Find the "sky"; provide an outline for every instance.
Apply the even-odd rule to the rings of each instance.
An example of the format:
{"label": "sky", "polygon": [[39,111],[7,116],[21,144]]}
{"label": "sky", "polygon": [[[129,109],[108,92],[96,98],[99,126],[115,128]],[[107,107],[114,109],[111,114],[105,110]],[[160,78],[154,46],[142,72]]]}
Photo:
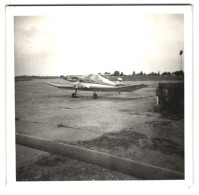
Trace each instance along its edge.
{"label": "sky", "polygon": [[134,70],[137,73],[141,71],[145,73],[158,72],[171,72],[180,70],[181,64],[180,50],[184,50],[184,18],[183,14],[152,14],[148,15],[144,14],[136,14],[128,7],[85,7],[67,7],[64,15],[42,16],[14,16],[14,47],[15,69],[15,76],[26,75],[53,76],[83,74],[94,74],[108,72],[112,73],[116,70],[128,75],[133,73]]}

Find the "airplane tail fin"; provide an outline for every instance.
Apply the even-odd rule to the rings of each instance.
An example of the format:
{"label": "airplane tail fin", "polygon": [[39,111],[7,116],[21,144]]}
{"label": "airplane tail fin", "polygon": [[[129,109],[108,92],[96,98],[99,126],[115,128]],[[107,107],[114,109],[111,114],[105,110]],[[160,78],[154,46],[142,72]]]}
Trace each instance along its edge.
{"label": "airplane tail fin", "polygon": [[118,82],[121,82],[122,80],[122,78],[118,77]]}
{"label": "airplane tail fin", "polygon": [[123,86],[122,82],[122,78],[118,77],[118,79],[116,83],[117,86]]}

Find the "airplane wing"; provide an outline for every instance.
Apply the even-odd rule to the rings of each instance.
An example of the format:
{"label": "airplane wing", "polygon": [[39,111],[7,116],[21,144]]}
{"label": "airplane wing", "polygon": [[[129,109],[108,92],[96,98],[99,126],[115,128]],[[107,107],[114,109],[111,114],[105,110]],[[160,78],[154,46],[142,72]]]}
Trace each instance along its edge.
{"label": "airplane wing", "polygon": [[49,82],[46,82],[46,84],[59,88],[73,90],[75,89],[75,93],[72,93],[72,97],[75,98],[77,93],[77,90],[91,91],[95,92],[93,94],[93,98],[96,99],[97,97],[96,91],[109,92],[118,91],[119,93],[122,92],[129,92],[137,90],[142,88],[147,87],[147,86],[143,84],[139,84],[123,86],[116,86],[118,85],[113,86],[100,84],[91,84],[85,83],[87,84],[76,86],[75,84],[74,86],[70,85],[61,85]]}
{"label": "airplane wing", "polygon": [[134,85],[130,85],[118,87],[118,89],[116,90],[123,92],[121,91],[126,92],[135,91],[136,90],[147,87],[147,85],[141,84],[136,84]]}
{"label": "airplane wing", "polygon": [[46,84],[59,88],[72,90],[76,89],[86,91],[93,91],[93,90],[105,92],[119,91],[120,92],[129,92],[137,90],[142,88],[147,87],[146,85],[142,84],[129,85],[123,86],[112,86],[94,85],[84,84],[84,86],[80,88],[78,87],[76,87],[72,85],[61,85],[49,82],[46,82]]}
{"label": "airplane wing", "polygon": [[46,82],[46,84],[59,88],[66,89],[72,89],[72,90],[76,88],[72,85],[61,85],[49,82]]}

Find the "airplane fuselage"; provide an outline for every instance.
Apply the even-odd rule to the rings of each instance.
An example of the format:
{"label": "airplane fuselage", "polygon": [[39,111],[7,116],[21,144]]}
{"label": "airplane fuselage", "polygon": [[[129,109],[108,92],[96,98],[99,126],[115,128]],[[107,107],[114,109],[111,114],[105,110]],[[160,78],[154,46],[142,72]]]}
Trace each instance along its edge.
{"label": "airplane fuselage", "polygon": [[118,88],[116,87],[118,86],[109,84],[107,85],[108,84],[91,83],[77,82],[75,84],[74,82],[74,87],[80,89],[86,89],[84,90],[89,89],[87,90],[92,89],[92,90],[95,89],[103,89],[101,88],[107,89]]}

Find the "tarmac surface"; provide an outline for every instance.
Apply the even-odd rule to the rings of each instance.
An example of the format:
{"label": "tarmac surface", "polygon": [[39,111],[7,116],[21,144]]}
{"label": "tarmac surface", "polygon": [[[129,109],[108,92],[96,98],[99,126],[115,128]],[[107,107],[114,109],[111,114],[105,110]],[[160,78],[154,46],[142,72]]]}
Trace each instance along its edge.
{"label": "tarmac surface", "polygon": [[[105,143],[103,141],[99,142],[105,135],[117,135],[121,137],[121,132],[131,132],[135,139],[134,146],[128,154],[125,148],[120,147],[120,152],[114,153],[114,147],[108,151],[113,154],[129,158],[139,160],[143,162],[160,166],[182,172],[184,172],[184,157],[181,156],[184,151],[184,120],[174,120],[162,117],[162,113],[154,112],[154,107],[156,103],[155,89],[158,85],[158,81],[132,82],[126,82],[133,84],[143,83],[149,86],[132,92],[123,92],[119,94],[116,92],[97,92],[99,99],[92,99],[93,92],[78,91],[77,98],[72,98],[71,95],[74,91],[56,88],[45,84],[45,82],[50,82],[62,84],[68,82],[61,79],[36,79],[28,81],[20,81],[15,83],[15,98],[16,114],[15,118],[16,124],[16,133],[20,133],[56,142],[78,144],[82,147],[88,147],[88,142],[94,140],[94,143]],[[39,160],[45,156],[49,156],[48,153],[22,146],[16,145],[16,165],[17,169],[27,166],[30,162]],[[88,148],[106,152],[107,148],[100,146],[93,145]],[[176,147],[175,152],[171,151],[170,146]],[[146,148],[148,145],[151,153],[147,153]],[[180,148],[180,155],[176,150]],[[132,153],[137,154],[133,158]],[[164,141],[164,145],[161,145],[162,141]],[[168,148],[167,154],[164,152]],[[155,158],[160,157],[155,161]]]}

